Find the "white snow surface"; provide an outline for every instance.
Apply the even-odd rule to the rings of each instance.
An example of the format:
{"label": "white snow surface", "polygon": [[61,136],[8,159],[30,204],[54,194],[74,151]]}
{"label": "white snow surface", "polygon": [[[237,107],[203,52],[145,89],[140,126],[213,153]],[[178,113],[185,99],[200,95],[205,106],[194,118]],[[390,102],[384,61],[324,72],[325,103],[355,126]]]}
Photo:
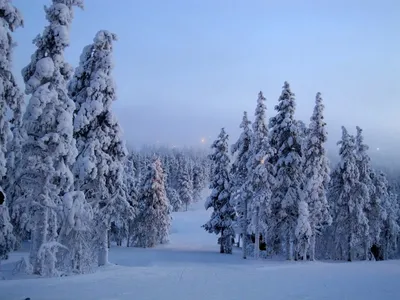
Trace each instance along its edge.
{"label": "white snow surface", "polygon": [[398,286],[400,275],[400,261],[366,262],[290,262],[278,259],[264,260],[242,259],[240,250],[236,248],[233,255],[220,254],[215,235],[207,233],[201,226],[208,220],[211,212],[204,210],[204,203],[196,203],[186,212],[177,212],[173,214],[173,222],[169,244],[150,249],[116,247],[112,247],[110,253],[111,264],[101,268],[93,274],[54,278],[35,278],[31,276],[11,273],[15,263],[24,252],[12,253],[10,259],[2,264],[2,276],[7,280],[0,280],[0,299],[14,300],[22,300],[29,296],[33,300],[130,300],[134,299],[143,300],[188,300],[242,300],[251,299],[292,300],[333,300],[344,299],[353,300],[400,299],[400,290]]}

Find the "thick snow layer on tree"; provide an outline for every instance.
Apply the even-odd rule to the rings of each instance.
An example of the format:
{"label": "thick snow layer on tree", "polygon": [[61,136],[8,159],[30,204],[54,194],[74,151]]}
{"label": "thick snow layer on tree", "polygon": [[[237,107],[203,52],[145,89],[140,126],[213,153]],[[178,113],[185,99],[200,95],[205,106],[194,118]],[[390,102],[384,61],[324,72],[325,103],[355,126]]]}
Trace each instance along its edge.
{"label": "thick snow layer on tree", "polygon": [[215,236],[209,234],[200,227],[209,217],[210,212],[204,211],[203,201],[190,207],[188,212],[173,212],[174,219],[169,244],[150,249],[115,247],[111,247],[110,260],[114,264],[102,268],[93,274],[55,278],[26,280],[33,277],[12,274],[16,261],[21,257],[21,253],[12,253],[9,261],[3,262],[1,274],[9,280],[0,280],[0,299],[20,300],[27,298],[45,300],[68,300],[72,299],[101,300],[111,299],[126,300],[139,299],[143,300],[164,299],[182,300],[225,299],[233,300],[254,299],[295,300],[303,299],[312,300],[331,300],[346,299],[357,300],[400,299],[400,290],[397,285],[400,274],[400,261],[338,263],[334,262],[289,262],[281,260],[265,260],[241,259],[240,251],[236,248],[233,255],[220,255],[218,246],[215,242]]}

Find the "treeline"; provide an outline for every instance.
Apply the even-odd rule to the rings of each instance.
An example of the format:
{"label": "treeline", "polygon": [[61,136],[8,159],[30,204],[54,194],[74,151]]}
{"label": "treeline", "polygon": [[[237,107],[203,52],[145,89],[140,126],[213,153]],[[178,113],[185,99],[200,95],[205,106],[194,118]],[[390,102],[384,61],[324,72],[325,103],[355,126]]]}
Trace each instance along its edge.
{"label": "treeline", "polygon": [[[397,195],[398,185],[395,181],[390,185],[384,173],[373,169],[361,128],[357,127],[355,137],[342,126],[342,138],[339,142],[339,163],[331,169],[326,153],[325,146],[327,136],[323,101],[320,93],[316,94],[315,107],[308,126],[295,118],[296,103],[294,94],[291,90],[289,84],[285,82],[278,103],[275,107],[276,115],[267,120],[264,94],[259,93],[252,126],[245,111],[240,127],[242,132],[238,140],[228,148],[228,136],[223,128],[213,145],[211,185],[212,191],[206,203],[206,209],[212,207],[214,211],[209,222],[204,225],[205,229],[212,233],[220,234],[219,242],[222,253],[232,253],[232,244],[235,233],[243,237],[243,257],[249,254],[257,256],[285,255],[289,259],[313,260],[317,258],[324,259],[354,260],[361,259],[389,259],[399,254],[400,220],[399,200]],[[231,163],[229,154],[234,155]]]}

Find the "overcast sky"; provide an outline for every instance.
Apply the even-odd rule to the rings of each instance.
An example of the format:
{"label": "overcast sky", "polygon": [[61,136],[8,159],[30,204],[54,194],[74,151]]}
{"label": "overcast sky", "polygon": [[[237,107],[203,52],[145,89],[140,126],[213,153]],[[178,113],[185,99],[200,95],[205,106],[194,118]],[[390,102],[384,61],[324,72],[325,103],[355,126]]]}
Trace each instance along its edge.
{"label": "overcast sky", "polygon": [[[113,108],[120,121],[128,143],[138,145],[158,142],[180,145],[200,145],[201,138],[214,139],[223,125],[230,134],[232,143],[238,135],[242,113],[245,109],[253,117],[258,92],[262,90],[267,99],[268,115],[272,115],[284,81],[288,80],[297,99],[297,117],[307,123],[312,112],[316,92],[320,91],[325,101],[330,143],[331,149],[340,137],[340,128],[343,124],[354,133],[356,124],[362,127],[373,152],[379,147],[381,155],[398,154],[400,130],[399,104],[400,96],[400,0],[337,0],[333,1],[289,0],[285,1],[251,0],[168,0],[85,0],[85,11],[76,10],[71,33],[71,43],[65,58],[75,67],[84,46],[90,43],[98,30],[106,29],[118,34],[119,40],[115,45],[115,78],[117,85],[118,98]],[[14,5],[21,9],[26,25],[14,34],[18,44],[14,56],[14,68],[22,85],[20,70],[28,63],[35,48],[31,41],[47,25],[43,8],[51,0],[13,0]]]}

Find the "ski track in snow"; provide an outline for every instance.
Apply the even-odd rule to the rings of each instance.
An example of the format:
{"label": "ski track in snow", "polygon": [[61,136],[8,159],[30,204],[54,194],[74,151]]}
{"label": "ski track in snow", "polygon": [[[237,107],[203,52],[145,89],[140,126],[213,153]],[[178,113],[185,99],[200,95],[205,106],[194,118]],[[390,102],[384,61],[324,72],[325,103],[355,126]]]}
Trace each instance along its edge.
{"label": "ski track in snow", "polygon": [[16,260],[21,257],[21,252],[13,253],[9,261],[3,262],[3,274],[8,280],[0,280],[0,300],[22,300],[29,296],[33,300],[133,300],[154,300],[158,299],[185,300],[189,299],[226,300],[268,299],[275,300],[339,300],[400,299],[400,290],[398,286],[400,275],[400,261],[339,263],[335,262],[291,262],[275,260],[241,260],[241,249],[236,249],[233,255],[220,255],[215,235],[209,234],[200,226],[206,222],[210,212],[204,211],[203,204],[198,202],[187,212],[174,213],[170,239],[170,243],[151,249],[112,247],[110,254],[111,265],[99,269],[96,273],[84,275],[58,278],[35,278],[31,276],[11,276],[11,271]]}

